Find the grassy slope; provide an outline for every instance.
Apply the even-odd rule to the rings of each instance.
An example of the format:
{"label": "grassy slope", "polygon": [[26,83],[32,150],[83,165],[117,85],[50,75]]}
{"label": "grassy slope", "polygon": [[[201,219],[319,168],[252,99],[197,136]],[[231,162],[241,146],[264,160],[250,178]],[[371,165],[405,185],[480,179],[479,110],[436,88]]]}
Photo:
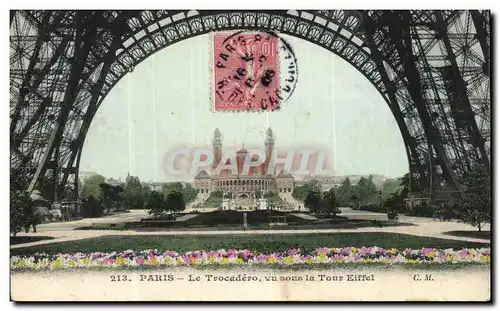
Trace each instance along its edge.
{"label": "grassy slope", "polygon": [[489,244],[483,244],[400,234],[384,233],[337,233],[333,234],[257,235],[241,235],[181,236],[156,235],[140,236],[107,236],[83,240],[50,244],[23,248],[11,249],[11,255],[30,254],[37,252],[58,253],[72,253],[79,252],[88,253],[97,251],[102,252],[122,251],[129,249],[136,250],[155,249],[164,250],[168,249],[183,252],[192,250],[241,249],[246,249],[264,252],[277,252],[292,248],[299,248],[309,250],[321,247],[348,247],[377,246],[387,248],[418,248],[427,247],[460,249],[464,247],[476,248],[489,246]]}
{"label": "grassy slope", "polygon": [[10,245],[13,245],[27,243],[35,242],[43,240],[48,240],[53,239],[52,237],[44,236],[15,236],[17,237],[10,236]]}
{"label": "grassy slope", "polygon": [[448,231],[450,232],[445,232],[442,234],[448,235],[461,237],[465,237],[483,239],[491,239],[491,232],[489,231],[480,231],[482,232],[476,231]]}

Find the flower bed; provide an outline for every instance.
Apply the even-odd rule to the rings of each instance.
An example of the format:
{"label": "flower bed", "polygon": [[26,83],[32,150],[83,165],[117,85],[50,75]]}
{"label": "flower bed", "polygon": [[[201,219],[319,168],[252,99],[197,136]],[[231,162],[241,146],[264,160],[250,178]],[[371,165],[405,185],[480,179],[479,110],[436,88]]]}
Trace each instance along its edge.
{"label": "flower bed", "polygon": [[367,263],[400,264],[428,264],[433,263],[437,264],[476,263],[488,264],[490,260],[490,248],[453,250],[454,249],[437,249],[431,248],[398,250],[398,249],[385,249],[377,247],[364,247],[360,248],[349,247],[345,248],[320,248],[308,254],[303,254],[297,249],[291,249],[281,253],[274,253],[266,254],[243,250],[193,251],[182,254],[172,251],[147,250],[136,252],[129,250],[121,252],[81,254],[83,253],[48,255],[50,254],[39,253],[29,257],[12,256],[10,262],[11,270],[42,270],[46,269],[55,270],[81,268],[106,267],[174,266],[244,265],[297,265],[320,264]]}

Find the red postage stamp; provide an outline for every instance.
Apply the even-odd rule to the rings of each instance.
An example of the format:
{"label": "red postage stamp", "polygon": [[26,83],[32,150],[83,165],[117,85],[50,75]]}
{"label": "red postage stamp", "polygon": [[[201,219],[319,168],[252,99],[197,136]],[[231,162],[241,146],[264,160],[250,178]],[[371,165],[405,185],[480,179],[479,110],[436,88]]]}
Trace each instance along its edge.
{"label": "red postage stamp", "polygon": [[266,33],[238,32],[240,33],[216,33],[213,38],[213,61],[212,100],[213,111],[241,111],[245,110],[258,111],[271,111],[279,108],[279,97],[280,85],[278,48],[279,50],[279,37]]}

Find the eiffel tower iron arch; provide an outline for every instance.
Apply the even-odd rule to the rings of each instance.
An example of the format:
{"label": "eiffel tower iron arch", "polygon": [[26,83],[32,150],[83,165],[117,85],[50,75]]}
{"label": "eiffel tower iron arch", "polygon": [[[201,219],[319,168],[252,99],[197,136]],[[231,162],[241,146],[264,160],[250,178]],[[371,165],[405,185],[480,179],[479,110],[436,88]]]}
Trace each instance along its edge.
{"label": "eiffel tower iron arch", "polygon": [[[31,169],[29,190],[33,189],[44,178],[51,174],[55,194],[60,193],[71,177],[77,190],[79,164],[84,140],[93,117],[106,96],[116,83],[142,61],[163,48],[188,38],[216,31],[243,29],[273,31],[307,40],[336,54],[360,71],[374,86],[388,104],[398,124],[405,146],[412,176],[427,185],[433,177],[433,166],[438,163],[443,168],[444,178],[452,186],[459,186],[457,175],[467,170],[474,161],[489,164],[489,153],[484,147],[484,135],[479,128],[470,103],[463,101],[466,112],[452,118],[456,127],[450,127],[450,114],[442,110],[431,110],[430,103],[434,100],[440,106],[450,106],[449,99],[458,94],[460,99],[468,99],[468,88],[463,85],[448,87],[442,80],[424,72],[429,67],[428,46],[422,46],[416,27],[423,26],[435,30],[428,45],[435,45],[437,41],[448,41],[448,51],[441,56],[448,59],[453,52],[445,32],[449,24],[454,22],[461,13],[457,11],[432,12],[424,11],[393,12],[379,11],[292,11],[99,11],[95,12],[47,11],[18,11],[12,16],[11,24],[11,166],[30,162],[36,165],[36,171]],[[12,35],[12,29],[21,18],[35,26],[37,34],[31,38],[31,55],[27,55],[29,66],[12,59],[21,44],[12,44],[19,35]],[[489,12],[476,12],[471,15],[480,33],[476,37],[484,51],[488,48]],[[461,131],[460,122],[465,123],[464,134],[472,137],[469,148],[461,148],[454,142],[447,147],[454,136]],[[436,93],[448,90],[446,96],[429,97],[427,88]],[[44,122],[49,107],[54,110],[52,121]],[[464,73],[451,64],[453,77]],[[466,153],[473,148],[479,149],[472,158]],[[484,56],[484,62],[489,69],[489,54]],[[50,55],[40,60],[40,52]],[[57,75],[69,77],[61,82]],[[483,103],[489,104],[489,92]],[[487,115],[480,120],[487,120],[489,132],[489,119]],[[57,63],[59,71],[51,72]],[[31,132],[36,126],[37,134]]]}

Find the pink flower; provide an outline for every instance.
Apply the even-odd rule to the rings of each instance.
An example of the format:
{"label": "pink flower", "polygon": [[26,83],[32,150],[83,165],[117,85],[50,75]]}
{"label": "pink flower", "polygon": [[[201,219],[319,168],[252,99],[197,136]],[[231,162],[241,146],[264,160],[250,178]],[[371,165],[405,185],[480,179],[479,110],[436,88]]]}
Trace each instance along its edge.
{"label": "pink flower", "polygon": [[188,256],[185,255],[181,256],[181,257],[185,264],[190,265],[192,264],[192,260],[191,256]]}
{"label": "pink flower", "polygon": [[261,255],[258,255],[256,259],[259,261],[263,261],[268,260],[266,259],[270,256],[263,254],[259,254]]}
{"label": "pink flower", "polygon": [[412,254],[413,252],[411,249],[407,248],[403,251],[403,253],[406,257],[407,256]]}
{"label": "pink flower", "polygon": [[358,261],[362,259],[362,258],[359,254],[355,254],[351,257],[356,261]]}
{"label": "pink flower", "polygon": [[341,250],[341,251],[343,254],[347,254],[351,253],[351,249],[350,247],[346,247]]}
{"label": "pink flower", "polygon": [[165,251],[164,254],[164,256],[172,257],[176,257],[177,255],[177,253],[172,251]]}
{"label": "pink flower", "polygon": [[329,249],[325,247],[323,248],[319,248],[316,250],[318,253],[327,254],[329,251]]}
{"label": "pink flower", "polygon": [[143,265],[144,263],[144,259],[141,257],[137,257],[136,262],[138,265]]}
{"label": "pink flower", "polygon": [[371,253],[372,249],[371,248],[367,248],[363,247],[359,250],[359,254],[362,255]]}
{"label": "pink flower", "polygon": [[430,254],[431,253],[435,252],[435,249],[433,248],[423,248],[422,251],[423,254],[426,255]]}
{"label": "pink flower", "polygon": [[104,261],[105,264],[110,265],[114,263],[114,259],[109,258],[105,258]]}
{"label": "pink flower", "polygon": [[463,250],[458,252],[458,257],[461,259],[463,259],[467,258],[468,254],[469,254],[468,250]]}

